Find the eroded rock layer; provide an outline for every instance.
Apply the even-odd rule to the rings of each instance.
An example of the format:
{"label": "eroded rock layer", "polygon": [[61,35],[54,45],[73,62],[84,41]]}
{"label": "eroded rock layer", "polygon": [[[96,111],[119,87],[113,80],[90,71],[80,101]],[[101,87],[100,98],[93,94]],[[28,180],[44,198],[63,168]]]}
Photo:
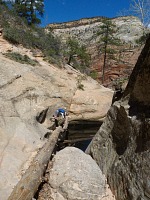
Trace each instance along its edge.
{"label": "eroded rock layer", "polygon": [[[115,58],[110,58],[105,69],[105,85],[112,85],[112,80],[116,81],[115,80],[119,78],[125,79],[130,75],[140,53],[142,48],[136,41],[143,35],[143,31],[147,33],[147,31],[141,22],[137,17],[131,16],[127,16],[123,17],[119,17],[110,19],[116,26],[117,30],[114,37],[119,38],[122,45],[110,47],[113,49],[115,48],[116,53],[112,56]],[[100,32],[102,24],[103,17],[96,17],[94,18],[88,18],[70,22],[55,24],[49,24],[47,28],[49,27],[55,35],[60,37],[62,42],[65,44],[68,38],[72,37],[76,39],[87,48],[87,52],[90,54],[91,58],[90,66],[91,70],[97,71],[97,79],[101,80],[104,55],[103,54],[100,46],[101,36],[96,33]]]}

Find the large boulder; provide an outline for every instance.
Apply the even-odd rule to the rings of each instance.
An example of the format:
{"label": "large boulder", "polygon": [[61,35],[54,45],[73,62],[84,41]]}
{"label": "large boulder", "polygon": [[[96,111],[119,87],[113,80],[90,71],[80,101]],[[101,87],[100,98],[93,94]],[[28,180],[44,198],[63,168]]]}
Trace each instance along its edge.
{"label": "large boulder", "polygon": [[97,133],[90,145],[86,151],[88,153],[94,158],[100,167],[102,171],[107,177],[107,179],[112,191],[115,195],[117,200],[146,200],[150,199],[150,129],[150,60],[150,39],[149,37],[144,48],[131,75],[129,82],[121,100],[113,104],[108,112],[107,116],[103,124]]}
{"label": "large boulder", "polygon": [[113,195],[107,191],[106,190],[106,183],[105,178],[100,169],[94,160],[88,155],[87,155],[82,151],[76,148],[72,147],[66,147],[66,148],[57,153],[54,158],[51,170],[50,169],[49,183],[51,187],[51,197],[55,200],[82,200],[86,199],[91,200],[107,200],[105,199],[113,200]]}

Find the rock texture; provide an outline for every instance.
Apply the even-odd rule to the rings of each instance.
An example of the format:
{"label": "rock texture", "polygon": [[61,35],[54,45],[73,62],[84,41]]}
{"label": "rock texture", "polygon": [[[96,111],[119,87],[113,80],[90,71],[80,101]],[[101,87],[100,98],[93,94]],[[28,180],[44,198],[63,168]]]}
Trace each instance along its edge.
{"label": "rock texture", "polygon": [[51,187],[51,198],[55,200],[76,200],[80,199],[97,200],[107,199],[112,200],[114,199],[112,193],[108,194],[108,191],[106,191],[106,187],[105,178],[102,174],[100,169],[94,160],[88,155],[87,155],[80,150],[76,148],[72,147],[67,147],[56,154],[53,160],[53,166],[51,170],[50,171],[49,183]]}
{"label": "rock texture", "polygon": [[148,39],[144,48],[140,55],[138,60],[132,73],[128,84],[124,94],[124,99],[127,95],[129,98],[129,103],[131,107],[130,110],[130,112],[134,111],[136,108],[136,112],[147,112],[145,113],[149,118],[149,113],[150,113],[149,109],[150,103],[150,77],[149,79],[150,71],[150,39]]}
{"label": "rock texture", "polygon": [[[96,18],[91,18],[83,19],[76,21],[63,23],[57,24],[49,24],[48,27],[52,28],[53,32],[58,36],[62,36],[60,37],[64,40],[66,40],[67,37],[70,37],[70,34],[75,37],[79,39],[84,44],[89,45],[88,43],[90,40],[90,44],[95,44],[96,34],[94,38],[93,36],[93,33],[97,33],[97,32],[102,24],[102,17],[98,17]],[[143,33],[144,26],[143,25],[137,17],[131,16],[126,16],[128,17],[123,17],[113,18],[112,20],[117,26],[118,30],[117,35],[119,38],[124,40],[125,42],[129,42],[134,43],[136,39],[138,39]]]}
{"label": "rock texture", "polygon": [[[27,169],[40,148],[44,145],[47,140],[45,136],[54,123],[50,120],[56,108],[65,106],[70,113],[69,115],[70,119],[89,119],[90,117],[95,120],[102,120],[110,106],[113,93],[112,91],[101,86],[95,81],[90,78],[85,76],[74,70],[68,66],[64,66],[64,68],[59,68],[44,62],[39,56],[37,59],[40,64],[34,67],[26,64],[21,64],[13,61],[6,58],[0,53],[0,130],[0,199],[7,200],[13,189]],[[10,47],[14,52],[16,48],[12,45],[10,45],[5,41],[4,49],[0,48],[0,52],[5,52]],[[28,50],[18,46],[21,50],[20,52],[24,54],[28,53],[28,56],[33,57],[32,52],[28,51]],[[80,84],[83,84],[83,91],[79,89]],[[95,94],[97,91],[98,95],[91,96],[91,93]],[[87,113],[91,112],[93,110],[89,117]],[[82,105],[84,105],[84,109],[82,110]],[[81,114],[78,113],[81,108]],[[104,102],[101,101],[103,96]],[[86,104],[84,100],[84,99],[86,99]]]}
{"label": "rock texture", "polygon": [[94,138],[92,142],[86,152],[90,154],[96,161],[100,167],[102,171],[107,177],[107,179],[112,191],[115,195],[117,200],[149,200],[150,198],[150,128],[150,78],[149,80],[150,72],[150,38],[149,38],[139,58],[131,75],[129,82],[125,91],[123,97],[120,101],[114,103],[108,112],[107,117],[102,126]]}
{"label": "rock texture", "polygon": [[47,143],[38,151],[38,153],[31,163],[29,168],[27,169],[25,175],[24,173],[21,179],[18,183],[13,190],[13,191],[9,197],[8,200],[12,200],[17,199],[22,200],[26,199],[27,200],[31,200],[37,191],[43,179],[43,174],[45,174],[46,169],[50,159],[54,151],[56,144],[58,140],[59,135],[63,134],[64,133],[66,129],[68,124],[66,119],[63,127],[59,126],[53,131],[52,131]]}
{"label": "rock texture", "polygon": [[[137,17],[129,16],[124,17],[120,17],[111,19],[114,24],[116,24],[117,30],[116,37],[120,38],[123,43],[123,45],[119,47],[115,47],[115,49],[118,49],[118,53],[115,54],[115,59],[109,59],[108,65],[105,70],[105,84],[109,84],[112,80],[116,80],[118,78],[125,77],[129,76],[134,66],[141,51],[141,47],[137,45],[136,40],[142,36],[145,29],[143,25]],[[86,46],[87,50],[91,56],[91,70],[96,70],[98,74],[98,79],[101,80],[101,69],[103,65],[103,56],[99,49],[99,45],[100,37],[97,33],[99,31],[102,24],[102,17],[95,18],[91,18],[83,19],[76,21],[57,24],[50,24],[49,26],[55,35],[60,37],[64,44],[68,37],[73,37],[80,41],[80,43]]]}

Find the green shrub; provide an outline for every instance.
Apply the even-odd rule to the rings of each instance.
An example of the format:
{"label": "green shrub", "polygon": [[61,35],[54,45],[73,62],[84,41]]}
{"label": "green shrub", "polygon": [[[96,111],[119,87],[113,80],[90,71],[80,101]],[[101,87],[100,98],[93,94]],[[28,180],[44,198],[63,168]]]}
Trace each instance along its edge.
{"label": "green shrub", "polygon": [[29,48],[37,48],[41,50],[45,56],[58,56],[60,51],[60,43],[58,39],[53,37],[51,33],[46,34],[44,30],[40,28],[36,28],[35,30],[21,30],[16,28],[9,25],[5,27],[3,33],[3,37],[10,42],[14,44],[22,44],[24,47]]}
{"label": "green shrub", "polygon": [[88,66],[89,68],[90,59],[90,55],[88,54],[86,49],[85,46],[81,45],[79,41],[77,39],[73,38],[68,38],[68,40],[66,42],[66,46],[64,47],[65,51],[64,52],[64,56],[68,57],[68,61],[67,64],[71,65],[76,69],[81,70],[79,71],[83,72],[85,71]]}
{"label": "green shrub", "polygon": [[119,89],[123,88],[121,89],[123,89],[124,84],[128,82],[129,78],[130,77],[121,77],[123,78],[118,78],[114,80],[112,85],[116,88]]}
{"label": "green shrub", "polygon": [[136,40],[136,43],[142,45],[143,43],[144,45],[147,39],[150,35],[150,33],[144,33],[140,38]]}
{"label": "green shrub", "polygon": [[83,90],[84,90],[84,85],[80,83],[79,83],[77,87],[78,89]]}
{"label": "green shrub", "polygon": [[30,59],[27,55],[22,55],[16,52],[12,52],[10,53],[5,53],[4,55],[9,58],[16,61],[21,63],[24,64],[29,64],[33,66],[37,65],[38,63],[39,65],[38,61]]}
{"label": "green shrub", "polygon": [[77,81],[77,88],[81,90],[84,90],[84,85],[80,82],[83,82],[81,81],[86,79],[86,78],[82,76],[78,76]]}
{"label": "green shrub", "polygon": [[33,25],[31,26],[28,25],[25,19],[19,17],[5,6],[1,5],[0,8],[0,26],[3,27],[3,37],[10,42],[16,45],[21,43],[24,47],[32,49],[37,49],[41,50],[44,56],[47,57],[53,57],[53,59],[61,60],[60,51],[60,43],[59,39],[53,36],[50,30],[47,34],[44,29]]}
{"label": "green shrub", "polygon": [[98,72],[96,71],[92,71],[90,74],[91,78],[92,78],[96,80],[97,80],[98,76]]}

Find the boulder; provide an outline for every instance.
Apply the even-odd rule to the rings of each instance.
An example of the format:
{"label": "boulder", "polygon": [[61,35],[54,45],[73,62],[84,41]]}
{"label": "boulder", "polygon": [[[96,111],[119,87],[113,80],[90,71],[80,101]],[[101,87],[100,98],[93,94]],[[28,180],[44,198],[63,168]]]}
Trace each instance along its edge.
{"label": "boulder", "polygon": [[96,200],[109,199],[109,200],[113,199],[113,195],[106,190],[106,183],[105,178],[100,169],[94,160],[88,155],[87,155],[82,151],[76,148],[72,147],[66,147],[66,148],[60,151],[54,156],[51,171],[50,169],[49,183],[51,187],[51,197],[55,200],[83,200],[81,199]]}
{"label": "boulder", "polygon": [[106,176],[111,189],[117,200],[146,200],[150,199],[150,153],[150,78],[150,37],[147,41],[143,50],[132,73],[122,98],[118,101],[114,102],[110,109],[104,122],[86,151],[86,153],[90,154],[100,167],[102,171]]}

